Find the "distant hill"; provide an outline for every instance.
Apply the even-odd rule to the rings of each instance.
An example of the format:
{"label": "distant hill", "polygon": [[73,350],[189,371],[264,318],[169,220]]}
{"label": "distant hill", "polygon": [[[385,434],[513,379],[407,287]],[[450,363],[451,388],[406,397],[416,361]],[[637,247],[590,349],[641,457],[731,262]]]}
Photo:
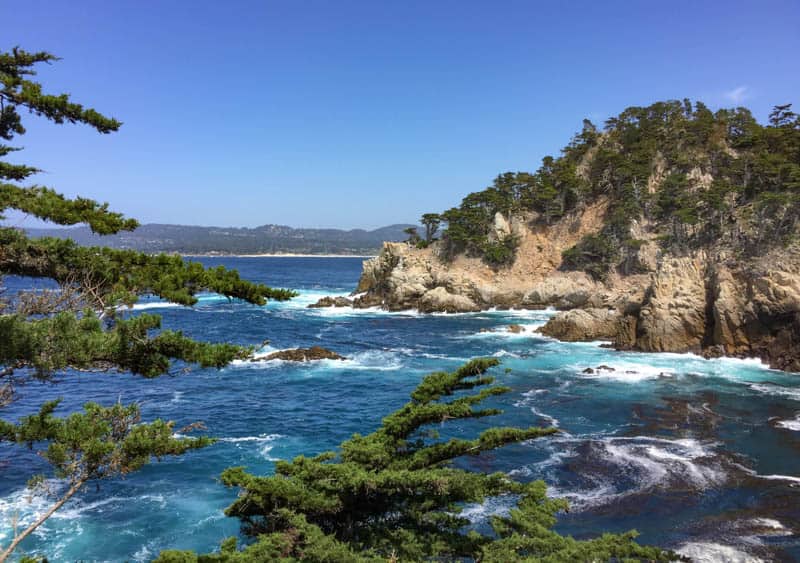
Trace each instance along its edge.
{"label": "distant hill", "polygon": [[134,231],[101,237],[92,233],[88,227],[53,229],[30,228],[25,230],[29,236],[36,238],[48,236],[73,239],[80,245],[101,245],[123,249],[132,249],[148,252],[173,252],[185,254],[249,254],[274,253],[374,255],[378,253],[383,242],[405,240],[404,229],[414,226],[410,224],[396,224],[372,230],[354,229],[350,230],[330,229],[294,228],[281,225],[265,225],[253,228],[209,227],[163,224],[144,224]]}

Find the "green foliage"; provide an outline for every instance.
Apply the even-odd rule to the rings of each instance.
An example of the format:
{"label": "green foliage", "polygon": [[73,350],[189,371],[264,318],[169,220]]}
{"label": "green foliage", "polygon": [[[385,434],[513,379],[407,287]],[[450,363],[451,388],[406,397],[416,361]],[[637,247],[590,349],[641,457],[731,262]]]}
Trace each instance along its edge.
{"label": "green foliage", "polygon": [[[44,52],[30,53],[15,47],[11,52],[0,53],[0,138],[7,141],[25,133],[19,110],[42,116],[56,123],[81,123],[89,125],[102,133],[117,131],[121,123],[114,119],[105,117],[96,111],[72,102],[67,94],[51,95],[43,93],[40,85],[27,78],[36,74],[34,65],[58,60],[55,56]],[[63,225],[69,225],[84,222],[89,224],[95,233],[108,234],[123,230],[134,230],[138,223],[119,214],[109,212],[107,204],[100,204],[84,198],[68,200],[51,189],[37,186],[25,188],[2,182],[4,180],[21,181],[38,172],[36,167],[9,163],[0,161],[0,218],[6,209],[15,209]],[[0,143],[0,157],[20,149]]]}
{"label": "green foliage", "polygon": [[[505,562],[509,561],[630,560],[668,561],[675,555],[655,548],[641,546],[632,541],[636,534],[606,535],[585,542],[561,536],[552,530],[557,513],[568,508],[565,501],[546,498],[544,482],[518,483],[502,473],[476,473],[452,467],[451,461],[462,456],[476,456],[506,445],[556,434],[557,428],[489,428],[473,439],[452,438],[441,442],[431,428],[454,420],[484,417],[500,413],[497,409],[475,407],[486,398],[508,392],[509,388],[490,386],[495,379],[486,372],[500,363],[493,357],[473,360],[452,373],[439,372],[426,376],[411,396],[411,401],[383,419],[381,427],[367,436],[357,434],[341,444],[338,452],[327,452],[311,458],[300,455],[290,462],[277,462],[275,476],[261,477],[248,474],[243,468],[230,468],[222,474],[223,483],[243,489],[239,497],[225,512],[242,520],[244,531],[256,540],[239,551],[234,540],[226,540],[219,553],[200,555],[178,551],[163,551],[157,562],[311,561],[315,562],[461,560]],[[464,503],[479,503],[497,495],[517,499],[516,507],[508,517],[492,517],[492,534],[464,531],[469,521],[460,515]],[[467,393],[480,386],[483,390]]]}
{"label": "green foliage", "polygon": [[252,350],[229,344],[211,344],[186,338],[180,332],[162,331],[152,337],[148,333],[161,327],[161,318],[155,315],[140,315],[130,319],[117,321],[109,331],[92,311],[86,311],[83,315],[65,311],[50,317],[39,319],[28,319],[18,315],[0,315],[0,364],[13,364],[17,369],[32,368],[39,377],[49,376],[55,371],[69,367],[82,369],[111,367],[123,369],[151,378],[168,371],[171,359],[178,359],[208,367],[222,367],[234,359],[246,357]]}
{"label": "green foliage", "polygon": [[796,241],[800,212],[800,119],[788,103],[774,108],[767,126],[760,125],[746,108],[724,109],[713,112],[702,103],[686,100],[657,102],[646,107],[630,107],[606,121],[602,133],[588,120],[557,158],[546,156],[536,173],[506,173],[497,177],[490,188],[467,195],[459,206],[441,214],[448,227],[443,233],[445,255],[450,257],[463,252],[482,257],[492,264],[513,262],[491,238],[494,213],[523,217],[548,225],[594,202],[606,201],[608,210],[600,232],[565,252],[565,269],[584,269],[598,279],[614,268],[626,273],[636,270],[631,228],[636,223],[646,223],[655,237],[674,252],[722,243],[744,253],[759,254],[772,245]]}
{"label": "green foliage", "polygon": [[483,258],[486,263],[495,267],[506,266],[512,264],[515,258],[517,249],[519,242],[517,237],[513,236],[507,236],[502,239],[497,241],[485,241],[481,247]]}
{"label": "green foliage", "polygon": [[419,221],[425,226],[425,242],[429,244],[433,241],[433,237],[436,236],[436,231],[438,231],[439,227],[442,223],[442,216],[437,213],[425,213]]}
{"label": "green foliage", "polygon": [[[175,331],[161,330],[161,318],[150,314],[121,319],[116,313],[120,305],[132,305],[142,293],[150,293],[187,306],[196,303],[196,292],[208,290],[256,304],[264,304],[268,298],[286,300],[296,293],[242,281],[237,273],[220,267],[207,269],[176,256],[150,256],[135,252],[96,247],[78,247],[73,241],[47,238],[32,241],[16,229],[0,228],[0,273],[54,279],[60,289],[25,300],[24,294],[0,301],[0,408],[15,398],[10,377],[44,377],[63,369],[122,369],[152,378],[168,371],[172,359],[217,368],[250,353],[251,349],[227,343],[215,344],[194,341]],[[138,406],[85,404],[84,412],[61,417],[55,416],[58,400],[44,404],[38,413],[14,422],[0,419],[0,441],[45,448],[39,455],[51,464],[54,475],[67,481],[67,488],[41,517],[15,535],[7,546],[0,547],[0,562],[5,561],[21,542],[89,481],[124,475],[139,468],[154,458],[178,454],[213,443],[210,438],[175,438],[172,423],[159,420],[142,424]],[[19,110],[60,123],[84,123],[105,134],[117,130],[121,123],[71,101],[67,95],[46,95],[39,84],[28,79],[35,74],[34,64],[55,61],[54,55],[17,50],[0,54],[0,139],[8,141],[25,132]],[[68,199],[48,187],[15,185],[39,171],[36,167],[0,161],[0,216],[10,209],[63,225],[85,223],[98,235],[136,229],[137,223],[109,210],[107,205],[83,198]],[[0,143],[0,159],[20,149]],[[41,486],[44,476],[38,475],[30,479],[31,487]]]}
{"label": "green foliage", "polygon": [[134,251],[110,249],[103,247],[80,247],[70,240],[50,238],[31,240],[17,230],[0,228],[0,273],[37,277],[46,277],[62,283],[73,283],[90,290],[96,306],[105,308],[118,303],[133,305],[140,294],[151,293],[168,300],[185,305],[196,304],[195,293],[207,290],[261,305],[268,299],[286,300],[296,295],[293,291],[277,289],[241,280],[237,272],[220,267],[207,269],[197,262],[187,262],[177,255],[148,255]]}
{"label": "green foliage", "polygon": [[188,450],[207,446],[215,441],[209,438],[174,438],[173,423],[160,420],[142,424],[138,406],[117,404],[110,407],[103,407],[95,403],[84,404],[84,412],[71,414],[64,418],[53,416],[60,401],[52,401],[43,405],[38,413],[24,418],[11,430],[5,433],[14,441],[32,448],[35,444],[46,443],[48,447],[40,454],[54,467],[56,476],[68,480],[72,483],[127,474],[145,465],[152,457],[159,458],[169,455],[180,455]]}
{"label": "green foliage", "polygon": [[404,229],[404,233],[408,236],[407,242],[412,245],[416,246],[422,240],[417,231],[416,227],[409,227]]}
{"label": "green foliage", "polygon": [[425,241],[428,245],[433,239],[442,221],[442,216],[436,213],[427,213],[422,215],[420,222],[424,225],[426,230],[425,237]]}
{"label": "green foliage", "polygon": [[603,279],[616,260],[618,251],[608,236],[601,235],[587,235],[576,245],[562,252],[562,269],[569,270],[584,270],[596,280]]}

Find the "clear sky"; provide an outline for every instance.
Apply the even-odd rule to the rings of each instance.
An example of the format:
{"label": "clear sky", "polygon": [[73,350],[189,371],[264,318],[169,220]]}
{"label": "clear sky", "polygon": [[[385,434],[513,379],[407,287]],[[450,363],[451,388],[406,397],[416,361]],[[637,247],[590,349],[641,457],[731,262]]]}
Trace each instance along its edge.
{"label": "clear sky", "polygon": [[19,45],[29,50],[49,50],[64,59],[39,73],[46,85],[125,122],[119,133],[103,137],[85,127],[53,125],[31,117],[19,159],[47,170],[35,180],[68,194],[92,197],[142,221],[243,227],[271,223],[313,227],[370,228],[417,219],[422,212],[443,210],[459,203],[464,194],[486,187],[495,175],[506,170],[535,170],[544,155],[558,153],[587,116],[598,123],[627,107],[667,99],[697,98],[712,107],[747,105],[762,122],[774,104],[800,102],[800,1],[531,1],[246,0],[184,1],[127,0],[21,1],[0,0],[0,49]]}

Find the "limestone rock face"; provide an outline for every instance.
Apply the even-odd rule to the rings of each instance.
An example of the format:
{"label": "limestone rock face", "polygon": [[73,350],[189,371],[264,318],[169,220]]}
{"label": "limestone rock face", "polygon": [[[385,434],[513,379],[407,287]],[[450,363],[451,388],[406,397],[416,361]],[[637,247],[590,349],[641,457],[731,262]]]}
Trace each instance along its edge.
{"label": "limestone rock face", "polygon": [[611,309],[594,309],[576,309],[560,312],[553,317],[539,330],[542,334],[562,340],[569,341],[612,340],[616,339],[619,328],[621,316],[618,311]]}
{"label": "limestone rock face", "polygon": [[706,256],[702,255],[697,257],[671,258],[663,261],[654,276],[639,314],[637,330],[636,346],[639,350],[660,352],[669,351],[675,352],[700,351],[706,331]]}
{"label": "limestone rock face", "polygon": [[426,292],[419,301],[419,312],[446,312],[450,313],[479,311],[481,309],[472,300],[465,296],[448,292],[444,287],[439,286]]}

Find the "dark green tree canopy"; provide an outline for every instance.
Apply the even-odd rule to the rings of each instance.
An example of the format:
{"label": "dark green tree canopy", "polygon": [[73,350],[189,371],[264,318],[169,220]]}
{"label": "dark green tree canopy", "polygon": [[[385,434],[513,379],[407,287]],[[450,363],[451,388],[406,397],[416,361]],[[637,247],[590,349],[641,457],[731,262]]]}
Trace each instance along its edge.
{"label": "dark green tree canopy", "polygon": [[[744,254],[759,254],[772,245],[783,244],[796,240],[800,206],[800,119],[788,103],[775,107],[766,126],[759,124],[747,108],[711,110],[701,102],[671,100],[644,107],[631,107],[606,121],[603,131],[587,120],[558,157],[546,156],[536,173],[510,172],[499,175],[488,189],[467,195],[459,205],[441,214],[448,227],[443,234],[446,254],[468,253],[494,264],[513,262],[515,247],[502,253],[491,236],[494,214],[522,216],[536,224],[547,225],[602,199],[609,203],[601,233],[581,242],[564,254],[564,269],[582,269],[599,278],[614,268],[628,274],[637,267],[629,258],[639,243],[630,235],[633,221],[646,221],[659,233],[665,247],[675,252],[722,243]],[[709,186],[697,184],[699,175],[714,179]]]}

